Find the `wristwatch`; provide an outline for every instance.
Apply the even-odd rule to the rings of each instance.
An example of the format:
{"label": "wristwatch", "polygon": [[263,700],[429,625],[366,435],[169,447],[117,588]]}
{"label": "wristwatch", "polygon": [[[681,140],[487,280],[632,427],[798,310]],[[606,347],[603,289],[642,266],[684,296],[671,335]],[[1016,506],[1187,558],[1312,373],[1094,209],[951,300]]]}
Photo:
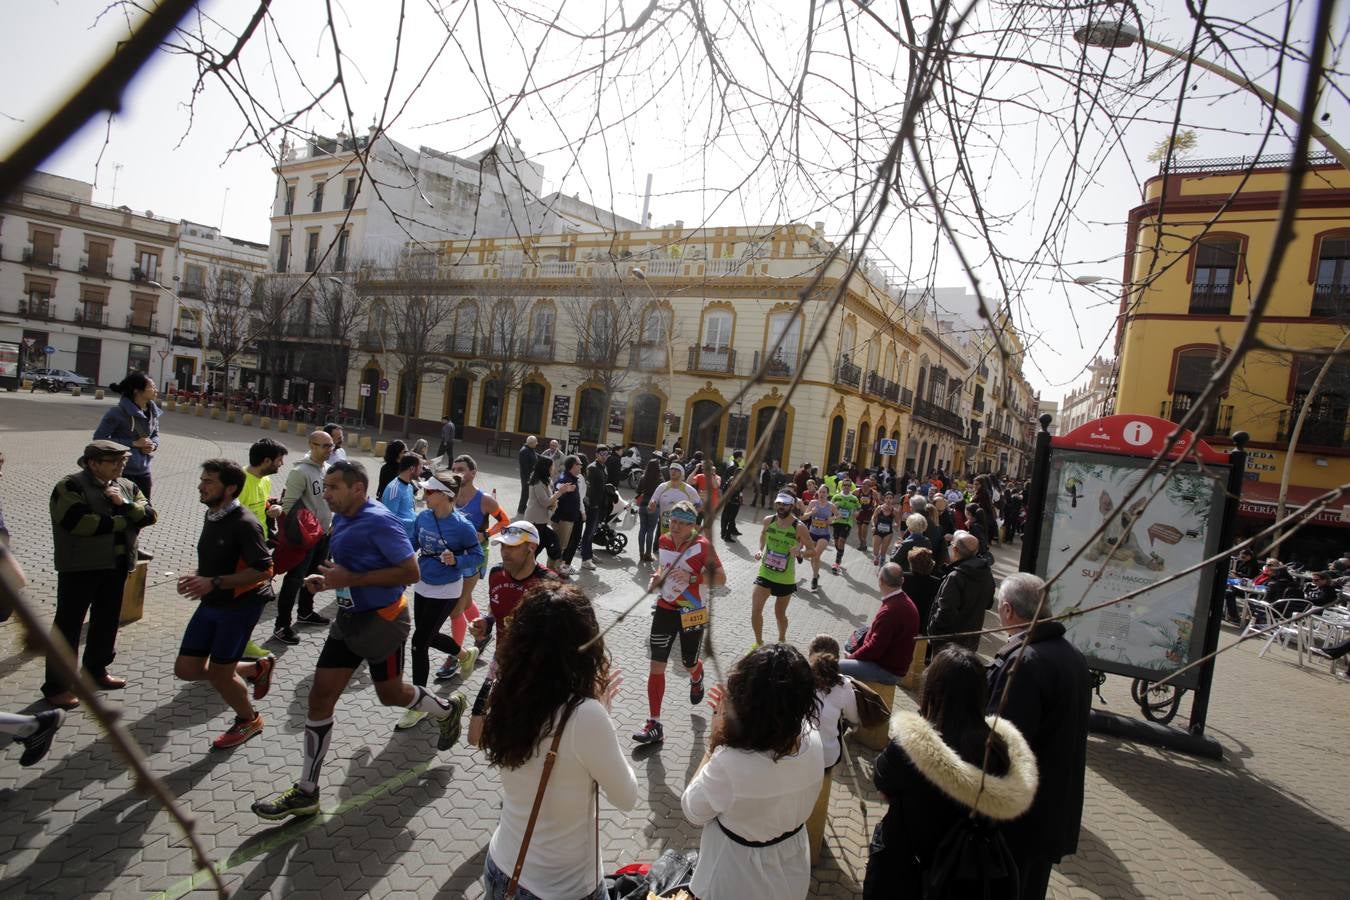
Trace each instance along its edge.
{"label": "wristwatch", "polygon": [[220,589],[221,585],[221,576],[214,576],[211,580],[211,584],[214,589]]}

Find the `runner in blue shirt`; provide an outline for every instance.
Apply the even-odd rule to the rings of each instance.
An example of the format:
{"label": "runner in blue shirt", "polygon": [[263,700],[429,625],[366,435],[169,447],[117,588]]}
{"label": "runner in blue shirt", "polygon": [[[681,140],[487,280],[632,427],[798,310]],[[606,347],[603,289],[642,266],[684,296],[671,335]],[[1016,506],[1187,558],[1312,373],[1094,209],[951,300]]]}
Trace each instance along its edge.
{"label": "runner in blue shirt", "polygon": [[412,483],[420,471],[422,463],[421,458],[414,454],[406,454],[400,458],[397,477],[390,481],[380,499],[384,506],[402,522],[408,537],[412,540],[414,533],[414,521],[416,517],[415,500],[416,489]]}
{"label": "runner in blue shirt", "polygon": [[311,816],[320,812],[319,774],[331,740],[335,705],[357,668],[366,661],[381,704],[425,711],[439,722],[438,749],[449,750],[458,738],[466,699],[460,692],[447,705],[424,688],[403,682],[404,648],[411,624],[405,588],[418,581],[422,573],[402,523],[386,508],[367,497],[369,478],[360,463],[345,459],[330,466],[325,474],[323,498],[335,515],[329,544],[330,560],[304,581],[308,590],[349,589],[349,595],[338,597],[338,610],[319,658],[308,698],[308,712],[304,733],[304,761],[299,781],[275,799],[255,802],[251,808],[261,818],[274,821],[291,816]]}

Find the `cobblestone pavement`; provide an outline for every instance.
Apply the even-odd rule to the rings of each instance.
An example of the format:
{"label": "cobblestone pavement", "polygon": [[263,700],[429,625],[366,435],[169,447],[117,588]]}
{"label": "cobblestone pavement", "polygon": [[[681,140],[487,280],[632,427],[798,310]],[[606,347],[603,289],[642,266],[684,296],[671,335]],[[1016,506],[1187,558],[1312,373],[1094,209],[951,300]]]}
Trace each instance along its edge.
{"label": "cobblestone pavement", "polygon": [[[130,688],[109,696],[157,772],[182,800],[229,887],[240,897],[477,897],[485,845],[499,813],[498,781],[481,756],[464,747],[437,755],[430,727],[394,734],[397,712],[380,707],[363,673],[342,699],[322,785],[325,814],[308,821],[267,828],[247,808],[254,798],[286,788],[297,772],[306,695],[323,632],[306,628],[301,645],[283,649],[272,694],[260,705],[269,725],[263,736],[226,755],[208,751],[209,740],[229,723],[224,706],[207,685],[176,684],[170,670],[191,606],[173,593],[173,574],[192,564],[202,512],[194,490],[200,460],[217,454],[243,460],[257,430],[168,412],[154,479],[160,524],[146,532],[144,545],[155,553],[144,618],[122,630],[115,671],[131,678]],[[1262,660],[1250,643],[1220,658],[1209,728],[1227,750],[1224,762],[1201,761],[1113,739],[1090,738],[1086,805],[1080,851],[1057,870],[1052,885],[1056,897],[1344,897],[1350,849],[1346,804],[1350,775],[1342,749],[1347,732],[1347,683],[1328,675],[1325,663],[1299,669],[1291,652],[1276,647]],[[194,890],[191,854],[159,805],[142,797],[88,716],[72,713],[43,764],[21,770],[16,747],[0,753],[0,897],[184,895]],[[50,617],[54,594],[46,497],[55,478],[70,470],[107,400],[3,393],[0,397],[0,447],[7,459],[1,490],[16,550],[32,581],[28,597]],[[698,835],[679,812],[679,795],[703,753],[709,718],[705,707],[687,709],[673,677],[665,717],[668,738],[661,749],[632,754],[643,795],[633,812],[601,811],[605,865],[652,859],[663,847],[696,848]],[[837,775],[824,853],[812,884],[813,897],[857,896],[869,835],[884,808],[870,781],[870,753],[853,744],[857,775]],[[824,575],[820,594],[799,593],[791,608],[790,638],[800,645],[822,630],[842,637],[869,618],[877,602],[868,559],[850,548],[843,576]],[[713,637],[723,668],[750,643],[748,608],[754,528],[749,510],[742,515],[745,544],[724,549],[731,590],[716,600]],[[614,715],[624,735],[645,717],[645,607],[607,638],[613,656],[629,677]],[[0,709],[25,709],[38,697],[42,662],[21,655],[16,627],[0,625]],[[579,577],[608,624],[637,596],[643,579],[631,558],[599,555],[600,570]],[[509,509],[516,503],[513,459],[484,461],[486,488],[498,487]],[[1111,709],[1130,707],[1124,679],[1111,679],[1105,691]],[[280,435],[300,456],[304,436]],[[999,553],[999,571],[1012,570],[1012,553]],[[471,697],[483,676],[482,663],[468,685]],[[914,707],[913,697],[897,693],[897,703]]]}

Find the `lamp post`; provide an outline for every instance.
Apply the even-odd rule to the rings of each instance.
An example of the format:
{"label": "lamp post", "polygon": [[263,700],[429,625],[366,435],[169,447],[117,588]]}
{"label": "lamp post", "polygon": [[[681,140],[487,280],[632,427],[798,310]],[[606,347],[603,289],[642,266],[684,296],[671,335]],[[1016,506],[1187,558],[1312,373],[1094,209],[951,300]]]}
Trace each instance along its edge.
{"label": "lamp post", "polygon": [[[172,304],[169,328],[169,347],[172,347],[172,334],[177,322],[180,297],[176,291],[154,280],[150,280],[146,283],[152,287],[169,293],[172,299]],[[161,351],[161,369],[159,383],[162,387],[165,383],[165,367],[168,356],[171,352],[171,348]]]}
{"label": "lamp post", "polygon": [[[1300,120],[1301,112],[1265,89],[1232,71],[1190,53],[1176,49],[1144,37],[1137,28],[1126,22],[1098,21],[1078,28],[1074,33],[1074,38],[1081,46],[1112,49],[1127,48],[1137,43],[1169,57],[1186,61],[1216,75],[1257,96],[1265,103],[1296,122]],[[1343,167],[1350,171],[1350,153],[1315,123],[1310,123],[1310,134],[1336,158]]]}

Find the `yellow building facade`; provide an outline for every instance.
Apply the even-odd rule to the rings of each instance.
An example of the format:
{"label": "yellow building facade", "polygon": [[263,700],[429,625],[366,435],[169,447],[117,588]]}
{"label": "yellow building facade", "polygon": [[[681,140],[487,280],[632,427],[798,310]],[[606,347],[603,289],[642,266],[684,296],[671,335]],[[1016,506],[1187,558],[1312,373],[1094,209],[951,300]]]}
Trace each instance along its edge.
{"label": "yellow building facade", "polygon": [[[1257,164],[1252,172],[1221,162],[1185,163],[1145,184],[1144,202],[1131,211],[1127,232],[1123,295],[1117,333],[1118,372],[1114,412],[1148,414],[1179,422],[1196,401],[1214,369],[1238,339],[1258,289],[1275,260],[1275,235],[1288,163]],[[1327,356],[1350,330],[1350,172],[1335,164],[1315,166],[1307,175],[1290,242],[1283,248],[1273,291],[1256,334],[1262,347],[1247,354],[1222,389],[1217,403],[1205,411],[1193,429],[1221,449],[1235,431],[1249,432],[1251,453],[1244,497],[1257,502],[1270,498],[1282,475],[1291,428]],[[1292,463],[1293,500],[1350,481],[1350,362],[1334,360],[1315,395]]]}

